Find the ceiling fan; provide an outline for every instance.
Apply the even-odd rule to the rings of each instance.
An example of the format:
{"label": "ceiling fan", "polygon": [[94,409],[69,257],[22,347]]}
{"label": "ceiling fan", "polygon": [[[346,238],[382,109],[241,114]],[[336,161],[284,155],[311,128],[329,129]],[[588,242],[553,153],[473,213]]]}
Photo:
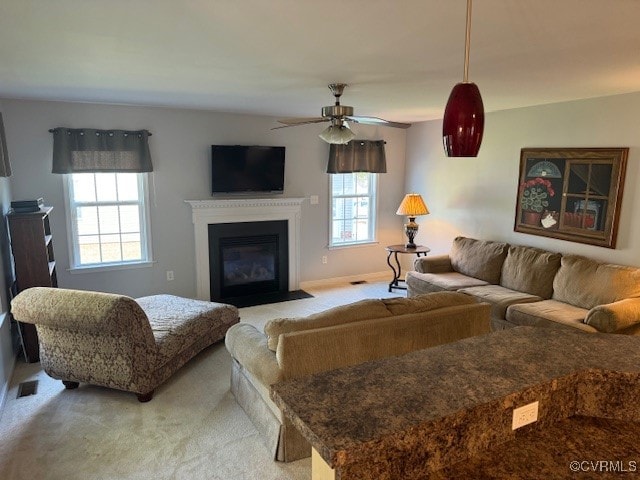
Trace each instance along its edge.
{"label": "ceiling fan", "polygon": [[335,105],[322,107],[322,117],[292,118],[278,119],[278,122],[285,125],[272,128],[277,129],[313,123],[331,122],[331,125],[319,135],[325,142],[332,144],[346,144],[356,136],[349,128],[347,121],[363,124],[376,125],[400,128],[409,128],[412,124],[388,121],[381,118],[368,116],[355,116],[353,107],[340,104],[340,98],[344,90],[349,85],[342,83],[333,83],[328,86],[335,98]]}

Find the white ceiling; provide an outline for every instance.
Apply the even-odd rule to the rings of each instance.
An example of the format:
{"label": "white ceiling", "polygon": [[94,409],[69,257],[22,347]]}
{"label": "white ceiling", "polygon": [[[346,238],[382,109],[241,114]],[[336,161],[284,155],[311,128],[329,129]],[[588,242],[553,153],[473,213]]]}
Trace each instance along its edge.
{"label": "white ceiling", "polygon": [[[356,115],[376,115],[390,120],[411,122],[441,117],[451,87],[462,79],[466,0],[0,0],[0,97],[172,106],[280,116],[319,116],[321,107],[333,103],[326,85],[332,82],[350,83],[342,103],[354,106]],[[640,91],[640,0],[476,0],[473,5],[470,77],[481,89],[487,111]]]}

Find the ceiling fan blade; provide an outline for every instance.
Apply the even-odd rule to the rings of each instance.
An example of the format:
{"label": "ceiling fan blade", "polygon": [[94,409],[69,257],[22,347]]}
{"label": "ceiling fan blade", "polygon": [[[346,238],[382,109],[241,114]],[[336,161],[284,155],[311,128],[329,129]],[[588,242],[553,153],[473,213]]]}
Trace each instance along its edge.
{"label": "ceiling fan blade", "polygon": [[286,124],[281,126],[271,128],[271,130],[279,129],[308,124],[326,122],[331,120],[330,118],[318,117],[316,118],[293,118],[279,119],[276,121]]}
{"label": "ceiling fan blade", "polygon": [[277,120],[281,123],[286,123],[286,125],[282,125],[278,127],[274,127],[270,130],[277,130],[281,128],[297,127],[299,125],[306,125],[310,123],[316,123],[327,122],[331,120],[330,118],[322,118],[318,117],[319,118],[284,118],[281,120]]}
{"label": "ceiling fan blade", "polygon": [[299,125],[313,123],[318,123],[331,120],[330,118],[320,117],[304,117],[300,118],[290,118],[278,119],[277,121],[286,125],[289,126]]}
{"label": "ceiling fan blade", "polygon": [[412,125],[408,123],[395,122],[386,120],[378,117],[363,116],[348,116],[347,119],[360,124],[378,125],[404,129],[408,128]]}

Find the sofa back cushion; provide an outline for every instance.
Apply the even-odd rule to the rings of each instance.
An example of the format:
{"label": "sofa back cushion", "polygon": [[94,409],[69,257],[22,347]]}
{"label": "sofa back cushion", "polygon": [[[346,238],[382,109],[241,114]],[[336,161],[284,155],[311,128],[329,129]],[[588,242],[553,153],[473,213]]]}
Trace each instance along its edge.
{"label": "sofa back cushion", "polygon": [[388,317],[392,315],[382,300],[376,299],[366,299],[351,304],[339,306],[305,317],[297,318],[281,318],[270,320],[265,326],[264,331],[268,340],[267,344],[269,349],[275,352],[277,350],[279,335],[297,331],[328,327],[341,324],[370,319]]}
{"label": "sofa back cushion", "polygon": [[295,332],[281,337],[276,355],[284,379],[297,378],[320,372],[344,367],[382,358],[406,354],[413,351],[453,342],[469,337],[490,333],[489,305],[484,303],[468,304],[441,308],[429,313],[413,313],[368,321],[355,322],[310,332]]}
{"label": "sofa back cushion", "polygon": [[503,265],[500,283],[503,287],[541,297],[545,299],[550,299],[553,293],[553,280],[560,266],[561,255],[532,247],[520,246],[509,246],[507,255]]}
{"label": "sofa back cushion", "polygon": [[451,263],[454,270],[465,275],[480,279],[492,284],[499,284],[503,263],[507,254],[508,244],[491,241],[484,241],[463,237],[458,237],[454,239],[452,248],[450,253]]}
{"label": "sofa back cushion", "polygon": [[479,302],[472,296],[456,292],[436,292],[434,293],[427,293],[414,296],[409,298],[401,297],[390,298],[382,300],[392,315],[396,316],[429,311],[452,306],[474,304]]}
{"label": "sofa back cushion", "polygon": [[368,299],[345,305],[336,307],[302,318],[283,318],[271,320],[266,324],[264,330],[267,337],[268,348],[273,351],[277,351],[279,335],[305,330],[324,328],[361,321],[425,312],[442,308],[461,305],[467,305],[479,303],[475,298],[461,293],[453,292],[439,292],[424,294],[409,298],[400,297],[385,299]]}
{"label": "sofa back cushion", "polygon": [[561,265],[553,283],[554,290],[553,299],[571,304],[586,309],[590,309],[598,305],[611,303],[627,298],[640,297],[640,269],[617,265],[600,263],[584,257],[575,255],[564,255],[561,260]]}

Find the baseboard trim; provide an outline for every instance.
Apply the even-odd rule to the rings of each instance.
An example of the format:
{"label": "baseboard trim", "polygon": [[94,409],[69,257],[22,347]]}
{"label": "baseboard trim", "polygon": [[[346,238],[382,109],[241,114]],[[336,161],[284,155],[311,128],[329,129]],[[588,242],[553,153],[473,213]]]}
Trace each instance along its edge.
{"label": "baseboard trim", "polygon": [[384,271],[382,272],[376,272],[363,274],[329,278],[325,279],[313,280],[300,282],[300,288],[305,289],[310,289],[334,285],[349,284],[350,282],[362,280],[375,282],[386,280],[391,281],[393,274],[389,271]]}

